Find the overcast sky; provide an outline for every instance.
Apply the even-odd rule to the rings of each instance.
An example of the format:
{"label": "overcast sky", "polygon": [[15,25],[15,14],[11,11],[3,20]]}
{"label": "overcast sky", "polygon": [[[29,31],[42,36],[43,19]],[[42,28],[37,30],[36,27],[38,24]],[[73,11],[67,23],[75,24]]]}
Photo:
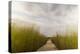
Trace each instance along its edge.
{"label": "overcast sky", "polygon": [[40,31],[46,35],[51,35],[56,34],[56,32],[62,33],[65,32],[68,27],[70,27],[74,30],[77,29],[78,17],[78,10],[77,5],[64,4],[60,4],[48,3],[41,3],[27,2],[13,2],[12,5],[12,19],[16,19],[17,21],[17,19],[21,21],[24,21],[27,25],[27,22],[31,23],[35,23],[36,24],[40,27]]}

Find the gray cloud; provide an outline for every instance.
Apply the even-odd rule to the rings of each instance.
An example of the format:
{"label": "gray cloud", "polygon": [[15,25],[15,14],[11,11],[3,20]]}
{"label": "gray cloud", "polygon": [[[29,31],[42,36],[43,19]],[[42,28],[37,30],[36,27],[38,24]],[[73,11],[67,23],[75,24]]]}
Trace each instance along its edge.
{"label": "gray cloud", "polygon": [[33,21],[30,23],[35,22],[36,22],[37,25],[40,26],[40,31],[45,34],[48,35],[56,34],[56,32],[61,32],[62,30],[62,32],[66,31],[67,26],[74,25],[76,26],[74,27],[78,27],[76,25],[78,20],[77,17],[78,19],[77,11],[78,13],[77,9],[77,5],[64,4],[60,4],[48,3],[41,3],[27,2],[13,2],[12,5],[12,18],[16,19],[16,18],[20,17],[19,20],[20,18],[24,20],[22,21],[29,21],[27,20],[31,21],[29,20]]}

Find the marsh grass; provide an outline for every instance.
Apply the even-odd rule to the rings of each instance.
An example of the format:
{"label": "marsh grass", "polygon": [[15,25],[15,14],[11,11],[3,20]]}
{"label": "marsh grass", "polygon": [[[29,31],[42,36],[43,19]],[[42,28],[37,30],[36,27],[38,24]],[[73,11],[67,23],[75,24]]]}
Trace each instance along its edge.
{"label": "marsh grass", "polygon": [[18,52],[26,52],[35,51],[39,48],[46,43],[47,39],[44,35],[40,33],[38,29],[34,29],[33,25],[32,27],[19,27],[15,25],[12,25],[11,28],[11,39],[12,43],[11,41],[12,47],[12,51],[13,53]]}
{"label": "marsh grass", "polygon": [[56,47],[60,50],[71,49],[77,49],[78,47],[78,34],[76,32],[72,32],[70,36],[67,32],[65,35],[61,34],[63,35],[58,34],[55,36],[51,37],[47,37],[44,35],[40,33],[39,28],[37,28],[34,26],[24,27],[20,27],[16,25],[12,24],[14,25],[11,25],[11,45],[12,47],[11,46],[12,50],[13,53],[22,52],[28,52],[37,51],[37,49],[38,49],[44,45],[48,39],[51,39],[54,45],[55,43]]}
{"label": "marsh grass", "polygon": [[70,35],[67,34],[65,35],[56,34],[58,35],[56,37],[52,37],[51,39],[52,41],[56,46],[59,50],[72,49],[77,49],[78,47],[78,36],[76,32],[72,32],[72,34]]}

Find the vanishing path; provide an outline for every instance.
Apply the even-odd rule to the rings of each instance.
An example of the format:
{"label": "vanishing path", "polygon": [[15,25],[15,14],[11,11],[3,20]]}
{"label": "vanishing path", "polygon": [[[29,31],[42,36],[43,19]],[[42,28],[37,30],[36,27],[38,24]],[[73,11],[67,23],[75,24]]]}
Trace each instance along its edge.
{"label": "vanishing path", "polygon": [[46,42],[46,44],[42,46],[42,47],[37,50],[38,51],[47,51],[50,50],[48,51],[53,50],[58,50],[55,45],[55,43],[54,45],[50,39]]}

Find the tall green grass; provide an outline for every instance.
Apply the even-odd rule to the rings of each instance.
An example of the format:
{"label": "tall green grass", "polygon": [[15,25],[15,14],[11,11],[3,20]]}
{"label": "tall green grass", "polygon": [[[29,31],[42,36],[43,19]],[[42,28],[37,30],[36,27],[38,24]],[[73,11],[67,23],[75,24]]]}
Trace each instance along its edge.
{"label": "tall green grass", "polygon": [[57,36],[56,37],[52,37],[51,39],[54,44],[55,44],[57,48],[61,50],[68,49],[77,49],[78,47],[78,34],[76,32],[72,32],[71,35],[65,34],[67,35],[63,35],[57,34]]}
{"label": "tall green grass", "polygon": [[37,49],[38,49],[45,44],[48,39],[51,39],[52,41],[56,46],[59,50],[70,49],[77,49],[78,47],[78,34],[76,32],[72,32],[70,36],[67,32],[65,35],[56,34],[58,35],[51,37],[47,37],[44,35],[40,33],[39,28],[34,27],[36,26],[22,27],[18,26],[14,24],[12,25],[11,26],[11,38],[12,52],[15,53],[20,52],[24,52],[37,51]]}
{"label": "tall green grass", "polygon": [[12,25],[11,28],[11,37],[12,51],[13,53],[20,52],[26,52],[35,51],[39,48],[46,43],[47,39],[44,35],[40,33],[38,29],[34,29],[35,27],[34,26],[30,27],[19,27],[15,25]]}

